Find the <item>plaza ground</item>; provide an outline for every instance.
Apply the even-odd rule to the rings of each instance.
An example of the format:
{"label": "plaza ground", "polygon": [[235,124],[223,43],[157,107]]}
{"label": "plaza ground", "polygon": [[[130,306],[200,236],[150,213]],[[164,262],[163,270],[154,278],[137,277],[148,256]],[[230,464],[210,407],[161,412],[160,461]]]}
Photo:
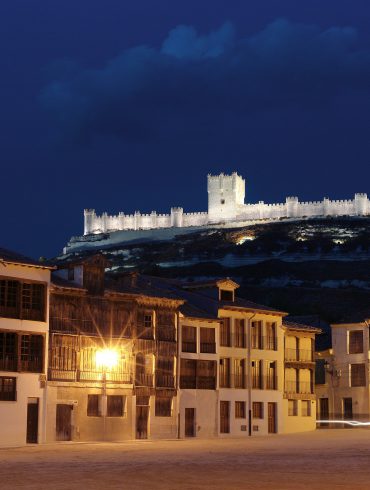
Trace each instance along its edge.
{"label": "plaza ground", "polygon": [[118,443],[83,444],[67,443],[6,449],[0,449],[0,489],[104,489],[187,489],[296,489],[367,489],[370,484],[370,429],[332,429],[300,434],[268,436],[240,439],[230,439],[159,441],[141,441]]}

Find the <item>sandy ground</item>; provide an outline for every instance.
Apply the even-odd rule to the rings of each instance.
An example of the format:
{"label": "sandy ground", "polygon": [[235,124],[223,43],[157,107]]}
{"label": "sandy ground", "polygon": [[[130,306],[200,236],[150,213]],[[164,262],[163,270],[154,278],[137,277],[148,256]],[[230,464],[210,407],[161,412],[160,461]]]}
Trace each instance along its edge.
{"label": "sandy ground", "polygon": [[68,443],[8,449],[0,449],[0,489],[104,489],[187,489],[311,489],[368,489],[370,482],[370,429],[331,429],[309,433],[240,439],[163,441],[143,441],[119,443],[87,444]]}

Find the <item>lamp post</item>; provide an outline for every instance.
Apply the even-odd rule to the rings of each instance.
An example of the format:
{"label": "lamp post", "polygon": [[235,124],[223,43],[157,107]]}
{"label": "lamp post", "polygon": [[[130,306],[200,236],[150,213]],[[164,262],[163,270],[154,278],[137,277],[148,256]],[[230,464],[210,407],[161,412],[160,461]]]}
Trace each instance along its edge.
{"label": "lamp post", "polygon": [[107,370],[111,370],[113,368],[118,364],[119,356],[118,351],[114,349],[104,349],[96,351],[96,366],[102,369],[102,395],[101,412],[103,419],[103,442],[106,438],[106,428],[107,406]]}

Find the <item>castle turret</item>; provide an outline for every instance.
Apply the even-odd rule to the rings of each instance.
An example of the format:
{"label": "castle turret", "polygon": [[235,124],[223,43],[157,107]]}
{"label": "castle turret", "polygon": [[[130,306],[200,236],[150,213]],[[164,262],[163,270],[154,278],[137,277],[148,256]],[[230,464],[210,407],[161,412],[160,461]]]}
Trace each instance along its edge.
{"label": "castle turret", "polygon": [[356,192],[354,201],[355,205],[355,211],[356,215],[363,216],[369,213],[370,210],[368,204],[368,197],[366,193],[357,193]]}
{"label": "castle turret", "polygon": [[289,217],[297,217],[298,215],[298,197],[294,196],[288,196],[290,197],[286,197],[286,216]]}
{"label": "castle turret", "polygon": [[84,209],[84,235],[87,235],[93,232],[94,228],[94,223],[96,216],[95,210],[93,209]]}
{"label": "castle turret", "polygon": [[179,207],[175,207],[171,208],[171,226],[174,227],[182,227],[183,225],[183,208]]}
{"label": "castle turret", "polygon": [[207,181],[208,199],[208,216],[211,223],[221,222],[236,219],[241,210],[242,206],[244,206],[245,192],[245,180],[235,172],[230,175],[226,175],[222,173],[216,176],[208,175]]}

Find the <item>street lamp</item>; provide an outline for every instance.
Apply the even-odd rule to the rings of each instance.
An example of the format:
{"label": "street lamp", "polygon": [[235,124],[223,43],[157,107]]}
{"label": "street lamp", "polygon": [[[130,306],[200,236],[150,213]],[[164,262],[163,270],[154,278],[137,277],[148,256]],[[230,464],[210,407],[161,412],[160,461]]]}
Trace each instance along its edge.
{"label": "street lamp", "polygon": [[101,411],[103,418],[103,439],[105,442],[106,434],[106,427],[107,405],[107,400],[106,387],[107,381],[106,376],[107,370],[111,370],[116,367],[119,361],[119,354],[116,349],[106,349],[96,350],[96,363],[97,367],[102,369],[102,398]]}

